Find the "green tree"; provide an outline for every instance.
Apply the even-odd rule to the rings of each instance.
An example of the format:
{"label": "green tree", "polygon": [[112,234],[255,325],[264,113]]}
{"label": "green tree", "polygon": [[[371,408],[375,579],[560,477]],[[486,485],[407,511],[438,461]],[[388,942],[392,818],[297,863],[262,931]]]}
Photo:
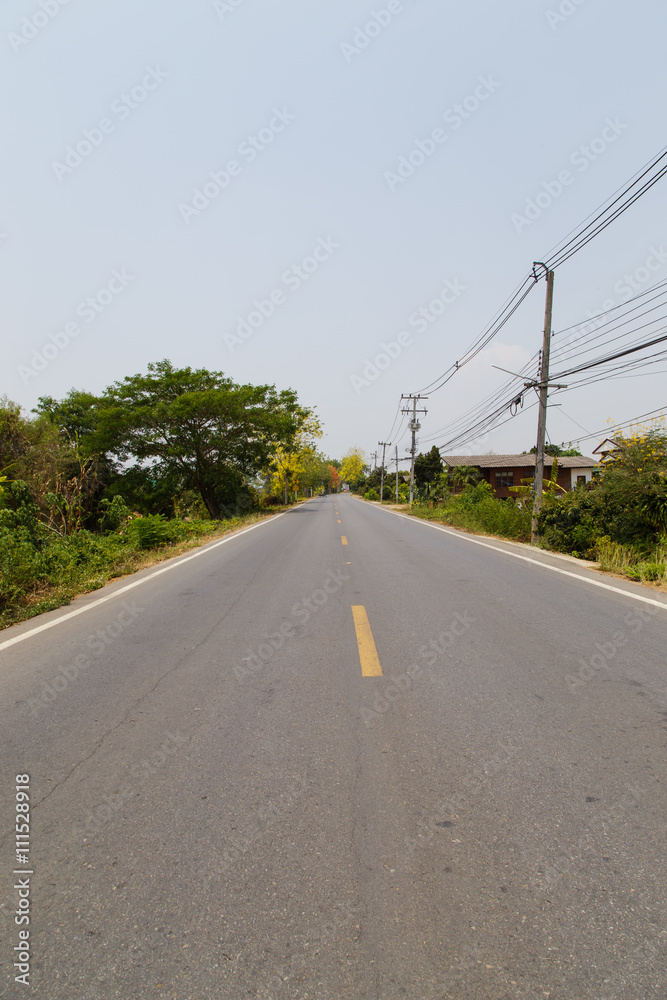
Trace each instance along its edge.
{"label": "green tree", "polygon": [[284,491],[284,503],[288,504],[288,490],[297,492],[302,488],[313,485],[313,479],[316,479],[321,463],[317,456],[315,440],[322,436],[321,423],[311,411],[305,411],[290,435],[273,450],[270,467],[274,491]]}
{"label": "green tree", "polygon": [[[27,429],[26,421],[23,417],[20,405],[3,396],[0,400],[0,470],[11,472],[12,466],[28,451],[30,444]],[[16,478],[12,474],[10,478]]]}
{"label": "green tree", "polygon": [[100,398],[89,392],[73,389],[60,401],[48,396],[40,397],[38,405],[32,412],[43,417],[71,440],[76,439],[82,452],[87,455],[94,446],[94,435],[98,428],[99,420]]}
{"label": "green tree", "polygon": [[212,519],[220,519],[225,510],[242,507],[249,502],[248,477],[256,475],[267,466],[272,452],[280,445],[289,446],[311,412],[298,404],[294,390],[277,391],[274,385],[237,385],[222,373],[188,367],[177,370],[168,359],[148,365],[147,373],[128,377],[106,389],[100,401],[98,430],[94,436],[95,447],[123,464],[134,459],[141,467],[156,467],[158,475],[177,474],[184,486],[198,491]]}
{"label": "green tree", "polygon": [[432,486],[437,480],[443,468],[443,464],[439,449],[434,445],[430,451],[426,454],[419,454],[415,460],[415,482],[418,487],[425,490],[428,496]]}
{"label": "green tree", "polygon": [[[557,445],[549,443],[545,445],[545,454],[554,457],[580,457],[582,453],[575,448],[566,449],[564,445],[565,444]],[[538,451],[536,445],[531,448],[529,452],[524,452],[521,454],[534,454]]]}
{"label": "green tree", "polygon": [[453,484],[458,487],[463,488],[469,485],[475,485],[480,481],[481,477],[479,469],[475,466],[463,465],[452,467],[449,471],[449,476]]}

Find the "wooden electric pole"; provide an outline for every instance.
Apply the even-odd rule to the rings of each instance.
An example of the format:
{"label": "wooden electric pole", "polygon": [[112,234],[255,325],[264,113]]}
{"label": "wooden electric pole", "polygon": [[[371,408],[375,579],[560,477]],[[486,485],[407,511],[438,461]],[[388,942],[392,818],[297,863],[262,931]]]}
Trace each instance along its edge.
{"label": "wooden electric pole", "polygon": [[[425,408],[417,410],[417,402],[422,399],[427,399],[428,397],[418,395],[414,396],[411,394],[406,396],[402,395],[401,399],[407,399],[412,401],[412,419],[409,423],[408,426],[412,433],[411,454],[411,471],[410,494],[410,503],[412,504],[414,500],[414,474],[416,446],[416,433],[421,426],[416,417],[417,412],[426,414],[428,412]],[[401,412],[405,414],[410,414],[410,409],[403,409]]]}
{"label": "wooden electric pole", "polygon": [[547,284],[545,314],[539,386],[539,410],[534,485],[534,496],[532,517],[531,542],[535,543],[539,540],[538,523],[538,517],[542,503],[544,476],[547,407],[549,384],[549,371],[552,319],[554,272],[546,268],[546,280]]}
{"label": "wooden electric pole", "polygon": [[399,466],[398,447],[396,444],[395,449],[396,475],[395,488],[396,502],[398,505],[399,499]]}
{"label": "wooden electric pole", "polygon": [[380,502],[382,502],[383,498],[384,475],[385,471],[385,453],[386,447],[390,446],[392,442],[378,442],[378,446],[382,446],[383,450],[382,454],[381,475]]}

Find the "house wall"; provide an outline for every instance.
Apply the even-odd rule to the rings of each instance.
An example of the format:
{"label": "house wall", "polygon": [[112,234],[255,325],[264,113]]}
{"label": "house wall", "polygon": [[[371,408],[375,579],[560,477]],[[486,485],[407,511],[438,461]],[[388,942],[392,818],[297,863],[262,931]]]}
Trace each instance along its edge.
{"label": "house wall", "polygon": [[585,475],[586,483],[593,481],[593,468],[580,468],[578,469],[572,469],[568,470],[571,474],[571,482],[570,489],[575,489],[577,485],[579,476]]}
{"label": "house wall", "polygon": [[500,478],[510,472],[513,474],[513,486],[517,486],[522,485],[522,480],[528,478],[532,479],[534,476],[534,467],[515,467],[510,469],[492,469],[484,471],[490,475],[489,481],[494,490],[496,497],[504,499],[517,496],[506,486],[498,485],[496,477]]}
{"label": "house wall", "polygon": [[[500,479],[510,471],[513,475],[513,486],[523,485],[522,480],[534,478],[534,466],[526,467],[519,466],[505,469],[479,469],[482,479],[492,486],[495,496],[502,499],[513,498],[517,495],[511,491],[508,486],[498,485],[496,475]],[[559,465],[557,477],[557,484],[569,492],[577,487],[577,477],[585,475],[587,484],[593,480],[593,467],[587,468],[563,468]],[[545,466],[544,474],[545,480],[550,478],[552,466]],[[460,492],[460,488],[456,488],[453,492]]]}
{"label": "house wall", "polygon": [[[523,467],[515,467],[511,469],[490,469],[482,470],[483,477],[493,486],[495,495],[499,498],[508,498],[517,496],[506,486],[497,485],[496,474],[500,478],[508,472],[513,472],[513,486],[522,485],[522,479],[534,479],[534,467],[527,468]],[[593,477],[593,468],[578,469],[563,468],[559,466],[557,476],[557,484],[565,490],[570,491],[577,487],[577,476],[585,475],[587,484]],[[550,479],[552,466],[545,466],[544,473],[545,480]]]}

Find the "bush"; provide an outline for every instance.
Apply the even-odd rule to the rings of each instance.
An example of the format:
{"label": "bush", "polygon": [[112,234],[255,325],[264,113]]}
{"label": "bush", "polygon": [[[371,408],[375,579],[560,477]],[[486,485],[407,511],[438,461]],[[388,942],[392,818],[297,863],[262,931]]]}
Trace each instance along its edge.
{"label": "bush", "polygon": [[128,539],[139,549],[146,549],[155,547],[167,541],[173,532],[162,514],[155,514],[133,519],[129,524],[127,530]]}
{"label": "bush", "polygon": [[515,540],[526,541],[530,539],[531,529],[531,513],[522,509],[512,500],[501,500],[494,497],[490,485],[485,482],[467,485],[460,494],[447,497],[442,507],[432,508],[415,504],[413,510],[419,516],[427,519],[438,520],[467,530],[497,535]]}
{"label": "bush", "polygon": [[595,558],[596,541],[607,534],[610,519],[606,514],[605,505],[600,495],[595,490],[590,492],[579,489],[546,501],[538,518],[538,528],[542,543],[555,551],[573,554],[581,558]]}
{"label": "bush", "polygon": [[44,579],[46,572],[40,552],[35,548],[33,541],[25,527],[16,528],[12,530],[0,526],[0,607],[6,606],[20,598],[36,583]]}
{"label": "bush", "polygon": [[371,501],[379,501],[379,495],[378,491],[373,488],[371,488],[364,493],[364,499]]}
{"label": "bush", "polygon": [[103,512],[103,516],[100,520],[100,526],[103,531],[113,531],[126,524],[129,520],[131,516],[131,512],[124,500],[120,495],[116,495],[111,499],[106,498],[100,501],[99,505]]}
{"label": "bush", "polygon": [[284,504],[284,499],[275,495],[262,495],[259,499],[259,507],[263,509],[280,506]]}

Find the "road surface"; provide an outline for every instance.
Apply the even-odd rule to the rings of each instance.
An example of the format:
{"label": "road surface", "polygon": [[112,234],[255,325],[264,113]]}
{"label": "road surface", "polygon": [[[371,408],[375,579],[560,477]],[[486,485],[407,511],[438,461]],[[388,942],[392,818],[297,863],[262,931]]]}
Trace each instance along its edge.
{"label": "road surface", "polygon": [[[667,679],[665,665],[667,600],[654,592],[522,546],[437,528],[347,496],[321,497],[249,530],[123,580],[0,634],[3,874],[2,996],[76,1000],[131,998],[302,1000],[544,1000],[657,1000],[665,997]],[[30,776],[29,865],[17,861],[14,827],[15,775]],[[30,988],[15,982],[14,960],[28,942]],[[13,922],[29,906],[29,926]]]}

